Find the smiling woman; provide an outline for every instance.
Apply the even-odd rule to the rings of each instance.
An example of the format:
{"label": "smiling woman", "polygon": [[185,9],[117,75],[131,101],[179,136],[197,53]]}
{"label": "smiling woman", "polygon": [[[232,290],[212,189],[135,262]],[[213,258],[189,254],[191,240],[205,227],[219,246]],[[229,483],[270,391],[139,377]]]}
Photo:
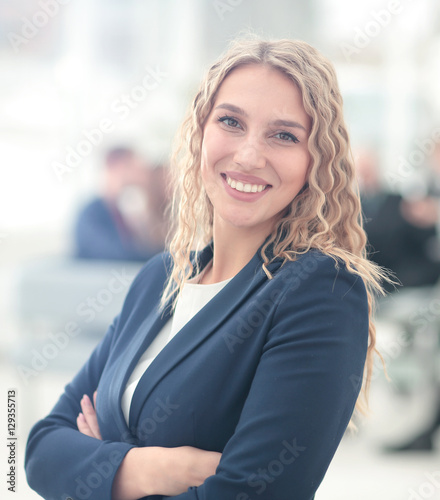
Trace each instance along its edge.
{"label": "smiling woman", "polygon": [[297,86],[280,72],[265,65],[250,64],[236,68],[224,80],[216,97],[213,108],[205,123],[201,155],[201,171],[204,187],[213,208],[213,222],[214,240],[224,248],[229,242],[241,238],[240,246],[249,241],[252,253],[273,229],[280,214],[292,201],[305,184],[307,171],[310,161],[308,142],[310,119],[304,109],[300,92]]}
{"label": "smiling woman", "polygon": [[62,395],[50,415],[36,424],[28,440],[26,468],[29,484],[47,500],[91,497],[100,500],[174,497],[183,500],[221,499],[312,500],[358,403],[362,384],[367,395],[375,348],[375,329],[370,317],[374,291],[379,291],[384,273],[365,258],[366,237],[361,226],[360,207],[338,85],[332,65],[310,45],[297,41],[238,40],[209,70],[183,124],[174,157],[175,191],[173,200],[174,228],[169,251],[150,260],[134,281],[121,312],[96,350]]}

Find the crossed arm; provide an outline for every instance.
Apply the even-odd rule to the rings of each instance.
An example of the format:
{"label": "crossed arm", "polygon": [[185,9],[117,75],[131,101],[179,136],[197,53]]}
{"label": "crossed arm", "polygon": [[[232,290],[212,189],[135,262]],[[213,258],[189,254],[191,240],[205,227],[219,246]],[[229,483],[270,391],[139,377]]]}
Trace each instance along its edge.
{"label": "crossed arm", "polygon": [[[155,495],[175,496],[185,492],[189,487],[201,485],[207,477],[214,475],[221,457],[220,453],[207,451],[188,446],[174,448],[154,447],[147,447],[133,448],[127,453],[120,466],[114,480],[112,490],[112,500],[135,500],[144,496]],[[93,404],[88,396],[84,395],[81,401],[82,412],[77,416],[77,423],[78,429],[81,433],[98,440],[102,439],[95,411],[97,394],[95,390]]]}

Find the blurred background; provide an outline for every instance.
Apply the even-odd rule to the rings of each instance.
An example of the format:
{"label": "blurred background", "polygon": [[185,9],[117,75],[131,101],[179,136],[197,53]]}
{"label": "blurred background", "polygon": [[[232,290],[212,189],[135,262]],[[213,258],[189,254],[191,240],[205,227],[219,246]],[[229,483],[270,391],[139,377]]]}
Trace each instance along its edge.
{"label": "blurred background", "polygon": [[11,493],[1,484],[1,498],[31,499],[40,498],[27,487],[22,466],[26,439],[31,425],[50,410],[63,388],[90,353],[121,306],[127,288],[143,262],[162,248],[167,227],[163,212],[168,198],[167,167],[172,140],[203,73],[236,35],[250,30],[264,36],[302,39],[314,45],[333,61],[338,74],[359,177],[372,258],[393,270],[403,286],[380,302],[377,314],[378,341],[391,379],[387,381],[378,362],[371,390],[371,415],[358,423],[358,433],[346,435],[317,495],[317,500],[414,500],[440,497],[440,363],[439,348],[440,288],[436,287],[440,271],[439,233],[440,159],[440,5],[439,0],[371,0],[361,3],[338,0],[93,0],[0,0],[0,363],[0,382],[4,409],[0,417],[3,449],[0,453],[1,470],[6,474],[6,394],[14,388],[18,407],[18,452],[17,493]]}

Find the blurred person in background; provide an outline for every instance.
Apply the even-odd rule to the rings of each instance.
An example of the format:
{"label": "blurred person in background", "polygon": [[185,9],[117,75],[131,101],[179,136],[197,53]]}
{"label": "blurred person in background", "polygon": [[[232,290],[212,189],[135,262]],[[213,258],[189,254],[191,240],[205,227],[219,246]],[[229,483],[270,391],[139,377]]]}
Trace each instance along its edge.
{"label": "blurred person in background", "polygon": [[[366,149],[359,152],[356,156],[356,166],[361,195],[362,208],[364,216],[364,228],[367,234],[369,246],[369,255],[371,259],[381,266],[392,271],[402,286],[407,287],[416,287],[435,284],[440,274],[440,262],[433,258],[431,250],[433,243],[437,237],[437,231],[438,213],[432,200],[405,198],[400,194],[384,189],[381,181],[378,158],[371,150]],[[386,283],[387,292],[394,292],[395,286],[391,283]]]}
{"label": "blurred person in background", "polygon": [[164,216],[167,202],[167,169],[162,166],[154,167],[146,162],[132,149],[125,147],[115,147],[106,153],[103,171],[101,194],[86,205],[78,215],[74,230],[75,257],[82,259],[145,261],[163,250],[167,228]]}
{"label": "blurred person in background", "polygon": [[[364,226],[368,238],[370,259],[392,271],[400,284],[406,289],[412,288],[416,293],[419,286],[425,289],[420,298],[415,294],[413,302],[414,311],[420,306],[419,300],[424,305],[428,297],[435,298],[439,291],[435,286],[440,275],[440,260],[437,251],[438,241],[440,178],[440,147],[437,143],[432,159],[427,190],[423,193],[413,193],[409,196],[405,197],[400,194],[383,189],[380,177],[378,158],[372,150],[365,149],[356,154],[356,166],[361,194],[362,208],[364,216]],[[407,441],[397,445],[386,446],[385,450],[390,452],[430,450],[434,449],[433,438],[440,425],[440,384],[437,388],[438,395],[437,408],[431,419],[431,424],[417,435],[408,437]],[[394,303],[399,304],[399,290],[391,283],[385,283],[388,292],[393,292]],[[430,353],[431,357],[435,357],[439,354],[435,351]],[[418,333],[414,330],[410,334]],[[428,295],[424,293],[427,289]]]}
{"label": "blurred person in background", "polygon": [[132,500],[151,495],[159,500],[173,495],[178,500],[214,499],[309,500],[313,499],[354,412],[365,407],[375,350],[375,329],[370,313],[384,273],[365,256],[366,238],[361,226],[360,201],[354,185],[355,175],[336,75],[331,62],[305,42],[288,40],[268,41],[253,39],[238,40],[208,71],[182,125],[174,163],[176,187],[173,204],[176,227],[169,251],[151,259],[133,282],[121,312],[96,350],[62,395],[50,414],[33,427],[27,444],[26,469],[29,485],[47,499],[83,498]]}

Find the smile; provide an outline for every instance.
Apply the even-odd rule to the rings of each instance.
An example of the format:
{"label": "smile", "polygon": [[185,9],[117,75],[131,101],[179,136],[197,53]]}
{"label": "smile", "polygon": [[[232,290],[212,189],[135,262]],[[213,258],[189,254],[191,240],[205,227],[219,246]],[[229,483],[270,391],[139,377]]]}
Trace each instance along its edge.
{"label": "smile", "polygon": [[226,181],[230,187],[240,192],[250,193],[254,193],[261,192],[267,188],[269,187],[269,185],[249,184],[234,180],[228,176],[226,175],[225,174]]}

